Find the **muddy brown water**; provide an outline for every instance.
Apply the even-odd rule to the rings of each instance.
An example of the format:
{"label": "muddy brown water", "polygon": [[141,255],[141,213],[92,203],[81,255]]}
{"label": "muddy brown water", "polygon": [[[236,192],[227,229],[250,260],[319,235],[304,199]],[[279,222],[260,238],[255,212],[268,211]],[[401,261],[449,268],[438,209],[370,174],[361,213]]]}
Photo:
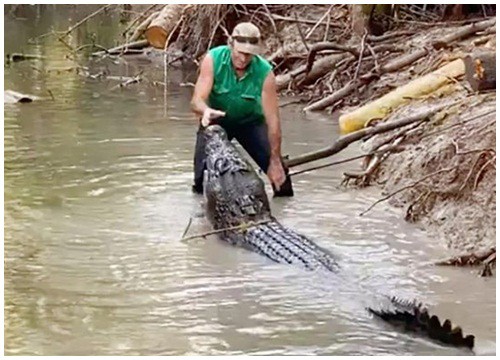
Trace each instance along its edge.
{"label": "muddy brown water", "polygon": [[[202,198],[190,193],[195,122],[189,110],[190,88],[178,86],[180,82],[194,81],[191,69],[171,69],[169,73],[168,111],[165,117],[162,89],[147,82],[111,91],[114,81],[88,79],[65,69],[76,64],[65,57],[67,49],[52,37],[33,45],[26,45],[29,37],[68,25],[68,19],[82,18],[77,9],[48,7],[27,13],[28,21],[5,16],[5,52],[26,52],[44,55],[46,59],[12,64],[5,68],[5,88],[45,97],[50,89],[55,99],[25,104],[7,104],[4,108],[4,192],[5,354],[13,355],[197,355],[201,354],[326,355],[396,354],[401,355],[447,355],[470,354],[463,350],[446,347],[396,329],[370,317],[363,308],[370,303],[369,290],[425,301],[439,317],[448,317],[476,336],[475,354],[495,354],[495,278],[478,278],[476,270],[433,267],[427,263],[448,254],[442,245],[414,226],[403,221],[399,210],[381,204],[363,217],[357,216],[381,195],[376,188],[355,190],[338,187],[343,172],[358,164],[332,167],[295,177],[296,197],[271,201],[275,215],[285,224],[309,236],[339,256],[348,279],[309,273],[300,269],[273,263],[258,255],[211,238],[183,243],[179,240],[191,217],[190,235],[210,229],[202,213]],[[284,153],[294,155],[326,146],[338,136],[336,123],[328,114],[304,114],[292,106],[282,109]],[[82,55],[77,60],[94,74],[104,69],[113,75],[133,76],[142,70],[149,79],[162,81],[163,71],[157,62],[141,56],[95,62]],[[92,35],[108,47],[120,34],[116,22],[101,16],[70,37],[71,45],[85,44]],[[359,151],[354,147],[346,149],[339,157],[353,156]]]}

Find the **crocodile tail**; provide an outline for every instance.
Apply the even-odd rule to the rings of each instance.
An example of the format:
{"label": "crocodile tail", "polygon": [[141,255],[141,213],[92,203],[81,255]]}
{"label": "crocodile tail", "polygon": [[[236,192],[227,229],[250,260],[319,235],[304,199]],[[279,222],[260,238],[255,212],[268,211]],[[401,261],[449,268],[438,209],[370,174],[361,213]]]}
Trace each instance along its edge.
{"label": "crocodile tail", "polygon": [[464,336],[460,326],[453,327],[451,322],[448,318],[442,323],[436,315],[430,315],[425,307],[415,301],[411,301],[403,300],[392,296],[390,308],[380,309],[366,308],[369,312],[394,325],[402,325],[407,330],[417,331],[425,334],[430,338],[451,345],[461,347],[473,348],[475,339],[474,335],[470,335]]}

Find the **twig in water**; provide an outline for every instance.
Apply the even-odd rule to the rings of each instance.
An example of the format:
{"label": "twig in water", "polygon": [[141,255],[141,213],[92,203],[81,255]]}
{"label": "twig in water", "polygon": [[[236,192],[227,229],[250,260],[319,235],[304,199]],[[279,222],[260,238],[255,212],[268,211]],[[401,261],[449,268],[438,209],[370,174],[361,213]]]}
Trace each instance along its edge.
{"label": "twig in water", "polygon": [[51,90],[49,88],[47,91],[51,97],[52,101],[55,101],[55,98]]}
{"label": "twig in water", "polygon": [[73,26],[63,33],[63,36],[67,36],[68,35],[74,30],[90,19],[95,16],[101,12],[105,10],[115,4],[109,4],[102,7],[93,13],[89,15]]}
{"label": "twig in water", "polygon": [[86,48],[96,48],[103,51],[107,53],[108,51],[106,48],[98,44],[93,43],[89,44],[85,44],[80,46],[73,51],[78,52]]}
{"label": "twig in water", "polygon": [[203,238],[207,236],[222,233],[228,231],[245,231],[249,228],[264,224],[269,222],[272,220],[262,220],[264,221],[255,222],[249,221],[251,222],[241,224],[239,225],[211,231],[183,238],[179,241],[184,242],[197,238]]}
{"label": "twig in water", "polygon": [[189,221],[181,237],[183,239],[187,233],[189,229],[192,222],[192,216],[191,218],[190,216]]}
{"label": "twig in water", "polygon": [[[73,53],[75,53],[75,51],[74,47],[73,47],[65,41],[63,37],[59,36],[57,36],[58,40],[64,45]],[[56,35],[55,31],[53,34]]]}

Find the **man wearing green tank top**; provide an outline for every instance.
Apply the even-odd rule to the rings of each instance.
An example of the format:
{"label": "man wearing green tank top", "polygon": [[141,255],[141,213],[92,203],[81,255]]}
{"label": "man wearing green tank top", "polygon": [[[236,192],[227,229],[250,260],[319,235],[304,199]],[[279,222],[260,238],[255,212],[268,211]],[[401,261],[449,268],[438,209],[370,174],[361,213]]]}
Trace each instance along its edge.
{"label": "man wearing green tank top", "polygon": [[200,125],[197,135],[194,160],[194,179],[193,192],[203,193],[203,172],[205,168],[203,129],[210,124],[219,124],[225,129],[230,139],[235,138],[267,175],[273,187],[275,196],[293,196],[292,184],[283,163],[281,155],[281,130],[276,83],[271,64],[261,56],[262,39],[259,29],[251,23],[239,23],[234,29],[227,45],[211,48],[202,61],[191,104],[193,110],[200,118]]}

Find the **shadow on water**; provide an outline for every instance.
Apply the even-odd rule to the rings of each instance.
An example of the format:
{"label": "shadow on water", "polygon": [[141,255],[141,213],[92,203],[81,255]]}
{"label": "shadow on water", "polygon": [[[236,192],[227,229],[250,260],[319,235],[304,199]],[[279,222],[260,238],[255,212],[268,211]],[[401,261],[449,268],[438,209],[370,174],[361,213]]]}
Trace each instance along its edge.
{"label": "shadow on water", "polygon": [[[49,36],[32,45],[28,39],[54,29],[64,29],[97,7],[48,6],[26,7],[26,20],[5,15],[5,53],[21,52],[41,54],[45,59],[11,64],[5,68],[5,88],[48,98],[49,89],[55,99],[20,105],[4,105],[5,206],[5,353],[12,355],[158,355],[205,354],[305,355],[312,354],[337,355],[385,354],[402,355],[465,354],[460,350],[444,347],[394,329],[370,318],[363,308],[369,300],[364,289],[425,300],[440,317],[449,317],[464,327],[465,332],[477,335],[477,353],[495,353],[495,279],[480,279],[469,269],[446,269],[424,265],[444,254],[443,248],[412,225],[402,222],[399,210],[381,205],[362,218],[357,215],[379,197],[377,189],[350,190],[338,187],[343,172],[354,164],[346,164],[298,176],[295,180],[296,197],[272,201],[274,213],[285,224],[315,239],[319,244],[338,254],[351,285],[333,275],[327,277],[272,263],[255,254],[229,246],[213,238],[182,243],[178,241],[191,216],[194,220],[189,233],[205,232],[209,226],[202,216],[201,199],[190,192],[195,121],[189,110],[190,89],[178,84],[195,80],[190,69],[170,69],[167,117],[164,113],[163,88],[152,83],[163,79],[161,60],[140,56],[101,61],[89,60],[85,53],[72,60],[65,45]],[[284,153],[299,154],[328,145],[338,135],[336,123],[323,114],[304,115],[297,106],[283,108]],[[112,46],[122,31],[112,14],[100,16],[67,38],[73,47],[93,40],[105,46]],[[103,70],[113,75],[133,76],[141,72],[147,81],[117,90],[115,81],[83,77],[75,68],[83,66],[93,75]],[[345,157],[357,154],[355,146],[342,152]]]}

